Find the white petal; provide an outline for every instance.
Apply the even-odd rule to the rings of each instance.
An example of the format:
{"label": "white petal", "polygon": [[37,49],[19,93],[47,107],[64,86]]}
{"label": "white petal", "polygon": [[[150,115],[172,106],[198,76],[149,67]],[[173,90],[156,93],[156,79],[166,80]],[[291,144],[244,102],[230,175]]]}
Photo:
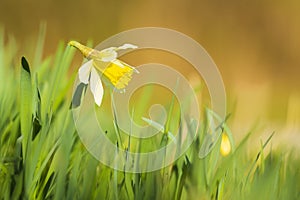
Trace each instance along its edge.
{"label": "white petal", "polygon": [[94,61],[90,60],[89,61],[83,64],[80,68],[78,74],[79,72],[79,78],[80,82],[87,84],[88,84],[90,72],[92,67],[92,62]]}
{"label": "white petal", "polygon": [[117,48],[117,50],[124,49],[132,49],[139,48],[135,45],[129,44],[125,44]]}
{"label": "white petal", "polygon": [[112,47],[105,49],[101,51],[100,50],[100,55],[101,59],[100,60],[104,62],[109,62],[116,59],[117,57],[117,52],[115,51],[116,47]]}
{"label": "white petal", "polygon": [[100,60],[104,62],[110,62],[116,59],[118,55],[116,51],[118,50],[131,49],[129,48],[133,49],[138,48],[137,46],[130,44],[125,44],[119,47],[111,47],[104,49],[100,51],[100,58],[101,56]]}
{"label": "white petal", "polygon": [[110,48],[106,48],[102,50],[101,51],[101,52],[104,51],[102,52],[107,51],[114,51],[118,48],[116,47],[108,47]]}
{"label": "white petal", "polygon": [[103,88],[101,80],[99,75],[96,69],[92,68],[91,71],[90,88],[92,93],[94,97],[95,103],[99,106],[100,106],[102,101],[103,95]]}

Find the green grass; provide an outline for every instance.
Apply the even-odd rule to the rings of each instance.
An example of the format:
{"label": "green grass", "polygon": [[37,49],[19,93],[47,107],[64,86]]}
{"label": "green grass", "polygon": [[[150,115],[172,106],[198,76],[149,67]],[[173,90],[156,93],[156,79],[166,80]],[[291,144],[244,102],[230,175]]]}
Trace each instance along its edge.
{"label": "green grass", "polygon": [[[101,164],[88,153],[77,135],[70,108],[72,87],[77,71],[70,70],[74,52],[64,43],[60,43],[55,54],[48,58],[42,59],[43,40],[43,30],[36,46],[36,52],[32,61],[17,56],[17,47],[13,40],[9,40],[4,44],[3,30],[0,32],[0,104],[0,199],[300,199],[300,160],[296,153],[291,150],[283,149],[272,149],[270,140],[257,142],[262,144],[260,149],[249,149],[248,140],[253,132],[248,133],[229,156],[223,157],[219,154],[220,140],[208,156],[203,159],[199,159],[200,143],[206,131],[206,119],[201,122],[197,138],[186,153],[170,166],[157,171],[146,173],[126,173],[117,171]],[[168,118],[168,124],[164,127],[169,131],[168,125],[180,122],[172,122],[172,118]],[[143,106],[139,106],[135,113],[143,113]],[[112,134],[116,134],[116,128],[110,127]],[[148,102],[148,99],[140,99],[141,103]],[[153,91],[147,89],[148,94]]]}

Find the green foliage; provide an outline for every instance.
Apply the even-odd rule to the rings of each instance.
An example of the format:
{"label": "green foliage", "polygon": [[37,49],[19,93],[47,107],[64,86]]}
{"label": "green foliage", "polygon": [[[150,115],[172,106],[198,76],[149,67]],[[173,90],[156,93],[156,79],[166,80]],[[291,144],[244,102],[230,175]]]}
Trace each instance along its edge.
{"label": "green foliage", "polygon": [[[200,124],[199,135],[186,153],[173,164],[158,171],[146,173],[127,173],[114,170],[101,164],[88,153],[78,138],[70,109],[71,98],[70,93],[76,72],[69,71],[74,52],[63,43],[59,43],[55,56],[41,60],[44,31],[41,31],[33,66],[25,57],[21,57],[21,64],[15,64],[16,46],[12,40],[4,45],[3,36],[3,31],[0,30],[0,79],[2,83],[0,87],[0,111],[1,115],[0,126],[0,199],[164,199],[286,199],[300,199],[300,159],[291,151],[285,152],[273,150],[267,153],[265,148],[270,139],[262,142],[261,149],[251,150],[258,154],[251,156],[247,153],[246,142],[251,137],[252,131],[235,147],[233,152],[228,157],[221,157],[219,152],[220,144],[220,138],[210,154],[203,159],[199,159],[200,143],[207,130],[206,119]],[[170,124],[179,122],[170,116],[174,105],[174,99],[171,104],[167,123],[162,129],[165,134],[169,131]],[[116,120],[111,127],[117,134],[116,140],[121,143],[120,134]],[[148,98],[151,91],[147,89],[147,93],[140,101],[149,102]],[[136,108],[135,113],[143,113],[144,108]],[[230,134],[230,128],[225,124],[225,131]]]}

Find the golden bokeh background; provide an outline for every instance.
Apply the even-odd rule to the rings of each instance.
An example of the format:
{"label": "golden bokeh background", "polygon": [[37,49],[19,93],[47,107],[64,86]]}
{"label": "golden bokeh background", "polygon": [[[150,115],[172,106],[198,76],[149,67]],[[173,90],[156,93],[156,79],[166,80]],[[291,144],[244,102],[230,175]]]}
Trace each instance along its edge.
{"label": "golden bokeh background", "polygon": [[217,65],[223,77],[228,97],[228,112],[234,112],[233,127],[236,131],[246,130],[258,120],[274,131],[279,127],[292,134],[300,131],[300,60],[299,56],[300,48],[300,1],[295,0],[249,1],[228,1],[178,0],[130,0],[126,1],[116,0],[93,0],[87,1],[71,0],[46,0],[42,1],[32,0],[0,0],[0,23],[4,27],[7,38],[12,34],[23,48],[30,41],[36,40],[41,22],[45,22],[47,26],[44,56],[54,53],[59,40],[68,41],[73,39],[83,42],[92,39],[96,45],[110,36],[129,29],[141,27],[153,26],[169,28],[179,31],[191,37],[200,43],[211,56]]}

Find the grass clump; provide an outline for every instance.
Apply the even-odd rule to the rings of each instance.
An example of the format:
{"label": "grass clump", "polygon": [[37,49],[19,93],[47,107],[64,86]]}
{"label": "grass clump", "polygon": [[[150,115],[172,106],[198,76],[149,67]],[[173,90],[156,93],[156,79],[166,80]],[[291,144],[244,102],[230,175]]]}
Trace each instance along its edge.
{"label": "grass clump", "polygon": [[[21,59],[16,58],[17,46],[12,42],[4,44],[3,35],[1,31],[0,40],[0,90],[0,199],[255,199],[300,199],[300,160],[294,152],[282,149],[266,151],[270,140],[261,141],[261,149],[250,149],[255,154],[249,154],[246,143],[251,136],[251,132],[237,145],[232,153],[225,157],[220,155],[220,139],[209,155],[202,159],[198,157],[201,141],[206,130],[205,120],[201,122],[198,136],[185,154],[174,163],[160,170],[147,173],[127,173],[114,170],[101,164],[88,153],[82,144],[77,135],[70,108],[71,97],[70,93],[77,71],[69,72],[74,53],[65,43],[60,43],[54,56],[44,59],[40,59],[42,53],[38,50],[32,65],[22,56],[21,64],[14,62]],[[41,49],[43,45],[43,35],[42,33],[36,48]]]}

